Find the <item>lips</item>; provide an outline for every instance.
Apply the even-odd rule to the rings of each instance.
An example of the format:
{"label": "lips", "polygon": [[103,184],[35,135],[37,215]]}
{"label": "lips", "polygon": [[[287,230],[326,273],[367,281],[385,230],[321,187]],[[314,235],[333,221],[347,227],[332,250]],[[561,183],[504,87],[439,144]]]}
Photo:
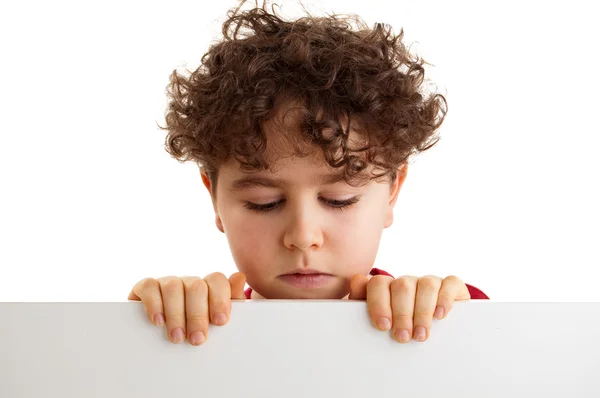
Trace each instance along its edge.
{"label": "lips", "polygon": [[312,270],[303,270],[281,275],[278,278],[287,284],[298,288],[311,289],[324,287],[333,281],[335,278],[332,274],[327,274]]}
{"label": "lips", "polygon": [[293,270],[285,275],[298,274],[320,274],[329,275],[331,274],[324,273],[318,270],[309,268],[298,268],[294,270]]}

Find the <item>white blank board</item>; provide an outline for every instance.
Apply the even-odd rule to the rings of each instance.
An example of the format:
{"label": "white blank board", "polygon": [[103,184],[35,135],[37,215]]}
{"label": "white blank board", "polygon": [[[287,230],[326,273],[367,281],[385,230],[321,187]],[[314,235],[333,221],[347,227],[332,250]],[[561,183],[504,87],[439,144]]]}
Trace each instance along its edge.
{"label": "white blank board", "polygon": [[503,303],[484,301],[458,302],[445,320],[434,321],[430,339],[424,343],[413,341],[404,345],[394,341],[389,333],[377,331],[369,322],[365,303],[344,301],[265,300],[233,302],[231,321],[223,327],[211,326],[207,343],[197,347],[185,342],[176,346],[167,339],[166,330],[149,324],[141,302],[105,303],[0,303],[0,398],[150,397],[284,397],[288,398],[311,397],[343,398],[386,397],[600,397],[600,303]]}

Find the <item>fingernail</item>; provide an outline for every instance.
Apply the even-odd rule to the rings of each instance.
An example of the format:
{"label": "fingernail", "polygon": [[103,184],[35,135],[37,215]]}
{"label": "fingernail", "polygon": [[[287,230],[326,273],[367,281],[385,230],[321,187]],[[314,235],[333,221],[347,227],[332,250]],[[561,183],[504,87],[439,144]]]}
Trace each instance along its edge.
{"label": "fingernail", "polygon": [[177,328],[172,331],[172,339],[174,343],[181,343],[184,339],[184,333],[182,328]]}
{"label": "fingernail", "polygon": [[426,331],[424,327],[422,326],[417,326],[415,329],[415,338],[419,341],[424,341],[426,336]]}
{"label": "fingernail", "polygon": [[383,317],[378,319],[377,325],[380,330],[386,331],[390,329],[391,327],[391,321],[387,318]]}
{"label": "fingernail", "polygon": [[437,307],[434,314],[435,317],[441,319],[444,315],[444,308],[441,306],[437,306]]}
{"label": "fingernail", "polygon": [[203,332],[199,331],[194,331],[196,332],[193,332],[190,339],[192,344],[197,345],[201,344],[205,340],[205,336]]}
{"label": "fingernail", "polygon": [[155,325],[159,326],[163,326],[165,322],[164,316],[162,313],[158,313],[154,315],[154,319]]}
{"label": "fingernail", "polygon": [[223,313],[218,313],[213,316],[213,323],[219,325],[221,325],[225,323],[227,319],[225,314]]}
{"label": "fingernail", "polygon": [[408,330],[404,329],[400,329],[396,331],[396,338],[402,342],[408,342],[410,339],[410,335]]}

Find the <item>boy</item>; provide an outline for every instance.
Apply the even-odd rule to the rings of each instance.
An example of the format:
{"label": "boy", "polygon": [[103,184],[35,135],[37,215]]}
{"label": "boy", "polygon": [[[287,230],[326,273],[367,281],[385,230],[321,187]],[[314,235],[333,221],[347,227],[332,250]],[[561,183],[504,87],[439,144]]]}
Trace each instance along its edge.
{"label": "boy", "polygon": [[[143,301],[149,319],[158,326],[166,323],[171,341],[178,344],[186,339],[196,346],[206,341],[209,322],[219,326],[228,323],[232,299],[366,299],[372,324],[380,330],[392,330],[395,340],[402,342],[427,340],[433,317],[444,319],[455,301],[489,297],[453,276],[445,278],[404,276],[395,280],[388,272],[372,268],[383,230],[393,223],[393,208],[407,174],[408,156],[432,147],[439,139],[434,135],[446,115],[445,98],[438,94],[424,98],[420,91],[424,75],[423,60],[414,59],[402,43],[403,31],[397,36],[379,23],[371,31],[357,18],[358,29],[352,30],[351,20],[336,16],[303,18],[288,22],[263,7],[241,12],[242,2],[223,25],[224,38],[203,55],[201,66],[187,78],[174,71],[169,85],[170,105],[166,117],[166,150],[179,161],[194,160],[200,167],[202,181],[211,195],[217,229],[225,233],[238,271],[228,279],[219,272],[203,278],[193,277],[144,278],[133,287],[128,299]],[[246,279],[250,288],[244,292]]]}

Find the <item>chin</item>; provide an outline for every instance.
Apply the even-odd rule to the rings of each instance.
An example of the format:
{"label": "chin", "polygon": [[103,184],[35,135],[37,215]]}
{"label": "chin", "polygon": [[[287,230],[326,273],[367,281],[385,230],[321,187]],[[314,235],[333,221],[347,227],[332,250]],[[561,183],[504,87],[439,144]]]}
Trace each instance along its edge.
{"label": "chin", "polygon": [[[291,289],[287,288],[286,291],[280,292],[272,297],[279,299],[294,299],[317,300],[330,300],[341,299],[346,296],[349,292],[340,291],[329,289],[325,290],[313,289]],[[266,298],[268,296],[263,296]]]}

